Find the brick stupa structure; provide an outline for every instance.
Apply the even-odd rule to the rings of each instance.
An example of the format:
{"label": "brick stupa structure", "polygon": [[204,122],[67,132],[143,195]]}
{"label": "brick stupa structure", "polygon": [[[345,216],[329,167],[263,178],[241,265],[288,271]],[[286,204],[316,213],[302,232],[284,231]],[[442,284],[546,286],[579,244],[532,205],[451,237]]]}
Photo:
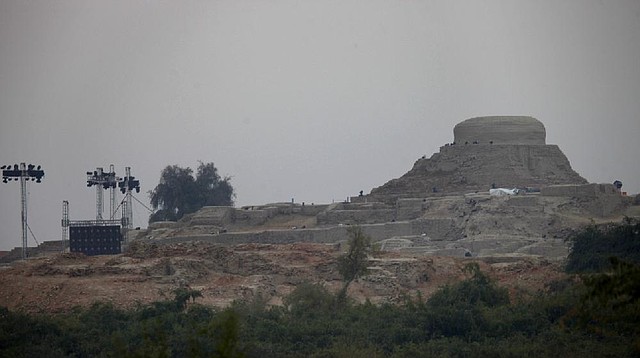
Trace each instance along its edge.
{"label": "brick stupa structure", "polygon": [[416,161],[412,169],[401,177],[390,181],[370,192],[369,199],[392,203],[399,198],[414,198],[437,195],[481,191],[488,191],[491,186],[509,188],[539,188],[551,185],[568,184],[584,184],[588,182],[572,169],[568,159],[556,145],[546,144],[546,133],[544,125],[536,118],[525,116],[492,116],[467,119],[454,127],[454,142],[441,147],[439,153],[434,154],[429,158],[424,157]]}

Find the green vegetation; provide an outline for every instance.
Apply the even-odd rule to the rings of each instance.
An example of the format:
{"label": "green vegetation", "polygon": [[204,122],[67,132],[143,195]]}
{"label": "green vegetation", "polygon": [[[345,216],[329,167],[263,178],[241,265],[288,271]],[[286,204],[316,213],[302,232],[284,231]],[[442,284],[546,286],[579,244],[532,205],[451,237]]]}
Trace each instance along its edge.
{"label": "green vegetation", "polygon": [[[284,299],[284,306],[268,306],[260,295],[249,301],[235,302],[229,309],[219,310],[197,304],[200,292],[188,289],[174,290],[174,299],[126,310],[98,303],[88,308],[57,315],[29,315],[0,308],[0,357],[39,356],[55,357],[76,356],[121,357],[460,357],[555,357],[559,356],[576,357],[636,357],[640,352],[640,265],[614,258],[609,260],[607,271],[570,276],[564,280],[550,283],[544,292],[512,302],[504,288],[500,287],[473,262],[466,266],[467,279],[442,288],[428,299],[406,297],[396,304],[375,305],[368,302],[358,304],[332,293],[320,284],[303,283]],[[636,224],[628,221],[610,229],[623,231]]]}
{"label": "green vegetation", "polygon": [[567,261],[566,270],[570,272],[579,273],[584,285],[578,305],[564,317],[566,322],[571,322],[582,329],[599,337],[629,337],[636,354],[640,354],[640,297],[640,221],[628,218],[621,223],[598,227],[594,225],[571,237],[572,248]]}
{"label": "green vegetation", "polygon": [[[175,299],[129,310],[122,310],[107,304],[96,304],[88,308],[53,316],[32,316],[0,309],[0,356],[20,356],[187,357],[417,357],[442,356],[446,357],[525,356],[554,357],[559,356],[633,356],[640,352],[638,344],[637,315],[629,315],[630,311],[638,312],[637,301],[630,303],[625,289],[616,301],[606,300],[599,306],[600,298],[587,287],[566,282],[555,284],[553,290],[521,302],[511,303],[504,289],[498,286],[473,264],[467,267],[468,279],[442,289],[427,300],[405,298],[400,304],[380,304],[344,302],[321,285],[308,283],[299,285],[286,299],[283,306],[270,307],[260,296],[249,302],[236,302],[227,310],[218,310],[193,303],[185,304],[186,291],[175,291]],[[599,307],[609,307],[604,312]]]}
{"label": "green vegetation", "polygon": [[338,258],[338,270],[343,278],[344,284],[343,288],[340,293],[341,300],[345,300],[348,287],[352,281],[368,273],[368,256],[372,249],[371,244],[371,238],[364,234],[360,226],[351,226],[347,230],[349,236],[348,247],[348,252]]}
{"label": "green vegetation", "polygon": [[601,272],[612,268],[610,261],[610,257],[616,257],[621,260],[637,264],[640,264],[640,220],[625,218],[624,223],[599,226],[593,225],[584,230],[577,233],[570,239],[571,249],[567,262],[566,268],[567,272],[577,273],[592,272]]}
{"label": "green vegetation", "polygon": [[192,213],[205,206],[232,206],[235,194],[229,177],[221,178],[218,173],[213,163],[199,163],[195,179],[191,168],[182,168],[176,165],[168,166],[162,171],[159,184],[149,193],[152,207],[157,211],[149,217],[149,222],[169,220],[173,221],[178,220],[188,213]]}

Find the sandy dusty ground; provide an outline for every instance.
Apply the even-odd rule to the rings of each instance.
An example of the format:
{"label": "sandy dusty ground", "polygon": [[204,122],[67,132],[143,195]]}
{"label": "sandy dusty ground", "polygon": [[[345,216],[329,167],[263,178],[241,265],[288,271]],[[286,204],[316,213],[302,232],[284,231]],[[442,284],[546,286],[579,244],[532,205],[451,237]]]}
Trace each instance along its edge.
{"label": "sandy dusty ground", "polygon": [[[260,295],[272,304],[280,304],[283,298],[302,282],[322,283],[334,292],[340,289],[342,282],[336,266],[336,259],[341,253],[336,245],[303,243],[279,245],[249,244],[222,246],[198,242],[167,245],[142,244],[133,246],[122,255],[86,257],[80,254],[60,254],[18,262],[0,269],[0,305],[29,312],[63,312],[78,306],[87,306],[96,301],[111,302],[120,307],[133,307],[137,305],[172,298],[172,291],[179,287],[188,287],[202,291],[203,297],[198,299],[200,303],[217,306],[226,306],[234,300],[249,300]],[[426,298],[441,286],[465,278],[463,267],[473,259],[411,255],[389,252],[375,253],[371,260],[370,274],[357,280],[350,286],[349,295],[359,301],[369,300],[375,303],[396,302],[406,295],[414,296],[419,291]],[[545,283],[564,277],[559,265],[540,259],[529,258],[510,262],[477,261],[482,269],[511,291],[513,295],[532,293],[544,289]]]}

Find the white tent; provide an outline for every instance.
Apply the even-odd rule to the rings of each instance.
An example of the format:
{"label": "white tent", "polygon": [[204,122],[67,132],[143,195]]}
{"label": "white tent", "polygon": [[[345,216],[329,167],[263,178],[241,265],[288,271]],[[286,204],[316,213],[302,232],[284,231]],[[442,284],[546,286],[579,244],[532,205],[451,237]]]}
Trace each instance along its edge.
{"label": "white tent", "polygon": [[490,195],[495,196],[518,195],[519,190],[517,189],[495,188],[497,189],[490,189],[489,191]]}

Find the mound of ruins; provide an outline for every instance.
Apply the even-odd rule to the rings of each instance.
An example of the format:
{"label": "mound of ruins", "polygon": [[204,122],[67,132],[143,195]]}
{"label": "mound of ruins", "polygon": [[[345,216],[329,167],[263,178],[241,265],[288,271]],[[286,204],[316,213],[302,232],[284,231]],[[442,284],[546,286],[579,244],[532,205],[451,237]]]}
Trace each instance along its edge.
{"label": "mound of ruins", "polygon": [[347,227],[359,224],[379,249],[428,255],[490,258],[494,260],[515,260],[525,257],[539,257],[562,260],[567,254],[567,237],[571,231],[594,222],[618,221],[625,216],[639,216],[640,210],[631,198],[624,196],[611,184],[589,183],[571,168],[570,162],[557,145],[547,144],[545,127],[538,119],[524,116],[494,116],[467,119],[454,127],[454,138],[429,158],[421,157],[406,174],[345,202],[319,205],[281,203],[241,207],[206,207],[178,222],[154,223],[135,239],[157,243],[175,243],[195,240],[226,245],[247,243],[286,244],[299,242],[339,244],[348,240]]}

